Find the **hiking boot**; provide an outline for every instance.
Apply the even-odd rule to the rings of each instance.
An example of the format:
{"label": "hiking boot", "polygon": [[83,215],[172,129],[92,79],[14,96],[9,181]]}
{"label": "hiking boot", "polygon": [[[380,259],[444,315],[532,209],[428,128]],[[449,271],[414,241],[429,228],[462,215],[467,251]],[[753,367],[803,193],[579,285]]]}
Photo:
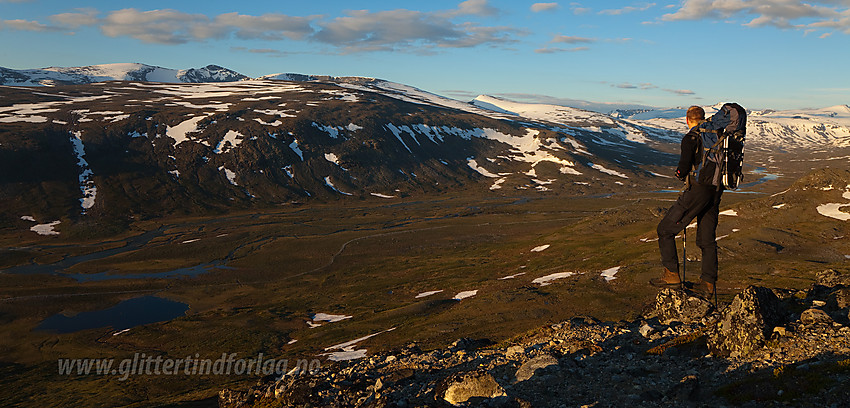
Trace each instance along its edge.
{"label": "hiking boot", "polygon": [[710,299],[714,296],[716,288],[714,283],[706,281],[700,279],[700,281],[695,284],[692,288],[695,294],[706,299]]}
{"label": "hiking boot", "polygon": [[650,280],[650,284],[657,287],[665,287],[680,286],[682,283],[678,273],[675,273],[666,268],[664,268],[663,274],[661,278],[655,278]]}

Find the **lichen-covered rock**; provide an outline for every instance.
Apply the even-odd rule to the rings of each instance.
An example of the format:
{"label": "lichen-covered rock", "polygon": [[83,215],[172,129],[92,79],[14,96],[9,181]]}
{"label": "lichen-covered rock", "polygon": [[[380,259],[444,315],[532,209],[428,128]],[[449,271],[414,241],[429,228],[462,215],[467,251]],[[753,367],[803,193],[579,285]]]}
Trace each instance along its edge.
{"label": "lichen-covered rock", "polygon": [[751,286],[735,297],[730,305],[721,312],[721,316],[715,327],[708,331],[707,345],[711,353],[718,356],[744,356],[762,347],[769,338],[775,326],[780,325],[783,321],[783,314],[780,302],[776,295],[769,288]]}
{"label": "lichen-covered rock", "polygon": [[507,396],[504,389],[495,381],[492,375],[484,371],[475,371],[477,372],[465,373],[454,376],[447,381],[443,399],[453,405],[459,405],[475,398],[484,399],[489,399]]}
{"label": "lichen-covered rock", "polygon": [[827,313],[819,309],[813,308],[805,311],[801,314],[800,321],[804,324],[812,325],[813,324],[825,324],[832,325],[834,321]]}
{"label": "lichen-covered rock", "polygon": [[681,290],[676,289],[664,288],[659,292],[653,305],[651,315],[657,316],[660,322],[665,325],[675,321],[686,323],[696,322],[710,314],[714,309],[711,303],[703,299],[689,295]]}
{"label": "lichen-covered rock", "polygon": [[542,355],[529,360],[522,364],[515,374],[516,382],[521,382],[529,379],[534,376],[536,372],[553,366],[557,367],[559,363],[557,359],[551,355],[547,354]]}
{"label": "lichen-covered rock", "polygon": [[850,287],[850,274],[846,274],[832,269],[827,269],[816,274],[816,284],[827,287],[846,286]]}
{"label": "lichen-covered rock", "polygon": [[238,408],[249,406],[253,405],[255,400],[254,394],[252,392],[236,391],[228,389],[224,389],[219,392],[218,399],[219,407]]}

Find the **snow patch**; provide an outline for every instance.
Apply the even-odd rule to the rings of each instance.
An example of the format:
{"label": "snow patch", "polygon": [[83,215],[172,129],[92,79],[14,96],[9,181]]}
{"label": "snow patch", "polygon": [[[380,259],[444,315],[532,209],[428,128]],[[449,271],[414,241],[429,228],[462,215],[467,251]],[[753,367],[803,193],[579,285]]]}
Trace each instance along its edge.
{"label": "snow patch", "polygon": [[322,354],[322,355],[327,356],[329,360],[336,361],[344,361],[362,358],[366,356],[367,350],[363,349],[355,350],[355,345],[363,341],[381,334],[395,330],[395,327],[381,332],[375,333],[353,340],[324,348],[325,351],[338,350]]}
{"label": "snow patch", "polygon": [[453,298],[453,300],[458,300],[458,301],[475,296],[478,292],[478,290],[474,290],[470,291],[463,291],[456,294]]}
{"label": "snow patch", "polygon": [[621,265],[616,267],[610,268],[603,271],[602,271],[601,275],[604,279],[605,277],[606,282],[609,281],[616,279],[616,276],[617,272],[621,269]]}
{"label": "snow patch", "polygon": [[436,290],[434,291],[428,291],[420,293],[416,296],[414,297],[417,299],[422,298],[433,295],[439,293],[443,292],[443,290]]}
{"label": "snow patch", "polygon": [[531,248],[531,252],[541,252],[549,248],[550,246],[549,244],[545,244],[545,245],[538,246],[532,249]]}
{"label": "snow patch", "polygon": [[274,122],[269,123],[259,118],[254,118],[255,121],[263,125],[267,126],[278,127],[282,125],[283,124],[281,121],[277,120]]}
{"label": "snow patch", "polygon": [[545,286],[549,285],[553,281],[558,279],[567,278],[576,274],[573,272],[559,272],[561,273],[556,273],[537,278],[532,281],[532,283],[538,284],[541,286]]}
{"label": "snow patch", "polygon": [[313,121],[312,126],[317,128],[329,134],[333,139],[339,138],[339,131],[337,128],[329,126],[319,124]]}
{"label": "snow patch", "polygon": [[834,203],[828,203],[818,206],[817,209],[818,213],[827,217],[845,221],[850,220],[850,213],[840,211],[840,208],[845,207],[850,207],[850,204]]}
{"label": "snow patch", "polygon": [[231,149],[237,147],[244,140],[244,136],[240,133],[236,131],[230,130],[226,134],[222,140],[218,144],[214,150],[214,153],[218,154],[227,153]]}
{"label": "snow patch", "polygon": [[628,179],[629,177],[624,174],[614,170],[611,170],[599,164],[589,163],[589,166],[603,173],[619,177]]}
{"label": "snow patch", "polygon": [[738,216],[738,213],[735,211],[737,210],[729,209],[731,210],[726,210],[719,213],[719,215],[734,216]]}
{"label": "snow patch", "polygon": [[297,140],[293,140],[293,142],[289,144],[290,149],[298,155],[302,162],[304,160],[303,153],[303,152],[300,148]]}
{"label": "snow patch", "polygon": [[231,184],[235,186],[238,186],[237,182],[235,181],[236,173],[228,169],[223,166],[222,166],[217,169],[220,171],[224,171],[226,177]]}
{"label": "snow patch", "polygon": [[378,193],[369,193],[373,196],[381,198],[388,199],[396,198],[396,196],[386,195]]}
{"label": "snow patch", "polygon": [[193,133],[198,131],[198,124],[203,120],[209,116],[204,114],[204,116],[200,116],[184,121],[173,127],[169,126],[166,127],[166,135],[174,140],[174,146],[176,146],[191,139],[188,136],[189,133]]}
{"label": "snow patch", "polygon": [[36,222],[37,222],[35,218],[32,216],[21,216],[20,219],[25,221]]}
{"label": "snow patch", "polygon": [[339,158],[333,153],[326,153],[324,156],[326,160],[335,164],[341,167],[339,162]]}
{"label": "snow patch", "polygon": [[80,132],[75,132],[70,139],[74,149],[75,154],[78,160],[77,165],[81,168],[81,172],[78,178],[81,191],[83,197],[79,199],[84,213],[89,209],[94,206],[97,193],[97,188],[93,180],[93,173],[85,159],[85,149],[82,141]]}
{"label": "snow patch", "polygon": [[479,166],[476,160],[469,158],[467,161],[468,166],[477,172],[486,177],[491,178],[499,178],[499,176],[490,172],[482,167]]}
{"label": "snow patch", "polygon": [[498,280],[506,280],[515,278],[526,274],[526,272],[521,272],[519,273],[502,277],[498,278]]}
{"label": "snow patch", "polygon": [[322,313],[317,313],[312,316],[312,320],[315,322],[321,321],[331,323],[337,322],[348,319],[354,316],[342,315],[337,315]]}
{"label": "snow patch", "polygon": [[327,186],[338,193],[350,196],[353,194],[341,191],[335,187],[335,185],[331,182],[330,177],[331,176],[328,176],[324,178],[325,184]]}
{"label": "snow patch", "polygon": [[59,232],[55,231],[54,227],[60,224],[62,222],[57,220],[50,223],[44,224],[39,224],[34,226],[30,228],[30,230],[40,235],[48,236],[53,235],[59,235]]}

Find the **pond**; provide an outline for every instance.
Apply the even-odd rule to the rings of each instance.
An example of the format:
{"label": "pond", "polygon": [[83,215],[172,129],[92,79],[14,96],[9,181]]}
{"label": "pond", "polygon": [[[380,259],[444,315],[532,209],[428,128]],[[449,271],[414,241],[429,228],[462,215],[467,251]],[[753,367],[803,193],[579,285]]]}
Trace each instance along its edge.
{"label": "pond", "polygon": [[184,315],[189,308],[187,304],[155,296],[149,295],[126,300],[106,309],[78,313],[73,316],[68,316],[57,314],[47,318],[38,325],[35,330],[48,331],[62,334],[75,332],[89,329],[110,327],[116,330],[123,330],[142,325],[158,322],[171,320]]}

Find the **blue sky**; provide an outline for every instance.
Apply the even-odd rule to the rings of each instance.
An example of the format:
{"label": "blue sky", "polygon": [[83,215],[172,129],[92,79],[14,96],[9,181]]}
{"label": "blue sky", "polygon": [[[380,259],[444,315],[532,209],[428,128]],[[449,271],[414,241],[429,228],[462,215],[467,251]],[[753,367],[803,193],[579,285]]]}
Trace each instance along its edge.
{"label": "blue sky", "polygon": [[749,108],[786,109],[850,104],[850,0],[812,0],[806,3],[786,0],[695,0],[650,2],[627,1],[565,1],[540,3],[502,0],[430,1],[208,1],[119,1],[0,0],[0,66],[16,69],[136,62],[178,69],[217,64],[250,76],[288,72],[342,76],[370,76],[407,84],[464,101],[483,93],[521,101],[569,104],[573,100],[670,107],[736,101]]}

